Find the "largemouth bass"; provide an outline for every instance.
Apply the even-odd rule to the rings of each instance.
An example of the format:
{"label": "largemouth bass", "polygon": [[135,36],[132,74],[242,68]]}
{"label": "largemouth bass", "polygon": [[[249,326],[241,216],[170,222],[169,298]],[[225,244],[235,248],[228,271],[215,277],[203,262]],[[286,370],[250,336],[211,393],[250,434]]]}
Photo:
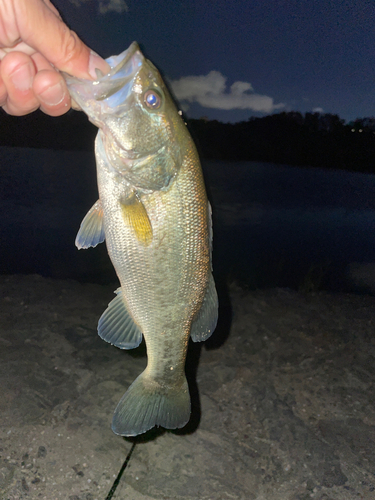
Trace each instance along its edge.
{"label": "largemouth bass", "polygon": [[146,343],[148,359],[147,367],[132,384],[120,401],[114,413],[112,428],[117,435],[132,436],[145,432],[156,425],[171,429],[184,427],[190,417],[190,397],[184,369],[189,337],[195,342],[206,340],[212,333],[217,323],[218,301],[211,269],[211,242],[212,236],[211,213],[197,152],[191,137],[157,69],[142,54],[137,44],[133,43],[125,52],[106,59],[112,70],[107,75],[97,72],[97,81],[82,80],[64,75],[72,97],[99,129],[95,144],[99,198],[83,220],[76,239],[77,248],[94,247],[104,240],[121,285],[112,301],[99,320],[98,331],[101,338],[122,349],[133,349],[141,343],[143,334]]}

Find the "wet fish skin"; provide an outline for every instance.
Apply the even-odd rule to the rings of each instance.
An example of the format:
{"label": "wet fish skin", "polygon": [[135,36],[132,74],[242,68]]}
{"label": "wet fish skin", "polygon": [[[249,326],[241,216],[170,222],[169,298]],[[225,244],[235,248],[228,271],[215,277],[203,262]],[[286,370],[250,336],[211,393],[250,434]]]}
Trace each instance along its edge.
{"label": "wet fish skin", "polygon": [[99,128],[95,145],[99,199],[82,222],[76,241],[77,248],[95,246],[105,239],[109,255],[117,273],[121,286],[99,321],[98,332],[103,339],[118,347],[127,349],[137,347],[144,336],[147,348],[148,362],[146,369],[133,383],[120,401],[115,411],[112,424],[114,432],[121,435],[132,436],[142,433],[157,425],[172,429],[183,427],[190,419],[190,397],[184,369],[189,336],[195,341],[203,341],[211,335],[217,323],[218,301],[211,269],[211,243],[212,235],[211,214],[197,151],[188,131],[158,71],[142,54],[137,44],[133,43],[128,50],[107,60],[112,69],[108,75],[101,75],[96,82],[80,80],[64,75],[73,98]]}

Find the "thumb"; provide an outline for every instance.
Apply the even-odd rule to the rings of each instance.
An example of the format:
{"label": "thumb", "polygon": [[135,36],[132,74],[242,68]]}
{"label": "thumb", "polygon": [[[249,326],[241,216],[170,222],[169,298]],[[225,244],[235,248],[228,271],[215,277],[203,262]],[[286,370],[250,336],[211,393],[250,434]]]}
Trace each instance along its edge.
{"label": "thumb", "polygon": [[109,65],[101,58],[87,47],[80,39],[74,31],[70,30],[62,20],[54,6],[47,0],[16,0],[22,14],[18,20],[22,40],[39,52],[51,63],[59,70],[66,72],[79,78],[96,78],[95,67],[106,73],[109,71]]}

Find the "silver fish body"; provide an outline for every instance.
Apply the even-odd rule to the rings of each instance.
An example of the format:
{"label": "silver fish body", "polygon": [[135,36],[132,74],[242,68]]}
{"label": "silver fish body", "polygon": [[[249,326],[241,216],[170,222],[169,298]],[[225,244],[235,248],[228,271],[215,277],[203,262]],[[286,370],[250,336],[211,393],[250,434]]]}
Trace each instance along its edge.
{"label": "silver fish body", "polygon": [[136,43],[123,53],[107,60],[112,68],[108,75],[99,75],[96,83],[65,76],[71,95],[99,128],[95,149],[96,153],[99,199],[82,222],[76,241],[78,248],[94,246],[105,239],[109,255],[117,273],[121,286],[99,321],[98,332],[103,339],[121,348],[129,349],[138,346],[144,336],[147,348],[148,362],[146,369],[133,383],[118,404],[113,419],[112,428],[116,434],[131,436],[144,432],[156,425],[171,428],[183,427],[190,418],[190,398],[184,370],[189,336],[195,341],[206,340],[216,327],[218,304],[211,268],[211,215],[198,156],[193,142],[156,68],[144,58]]}

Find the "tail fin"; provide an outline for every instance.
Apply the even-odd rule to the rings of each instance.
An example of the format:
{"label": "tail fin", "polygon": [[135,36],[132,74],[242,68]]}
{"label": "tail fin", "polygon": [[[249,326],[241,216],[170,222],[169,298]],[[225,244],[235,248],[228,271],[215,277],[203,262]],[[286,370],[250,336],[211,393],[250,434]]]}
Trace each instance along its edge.
{"label": "tail fin", "polygon": [[177,386],[163,386],[143,372],[131,385],[118,404],[114,413],[112,424],[112,429],[116,434],[124,436],[135,436],[145,432],[155,426],[161,426],[170,429],[180,428],[186,425],[190,417],[190,397],[187,382],[184,374],[182,383]]}

